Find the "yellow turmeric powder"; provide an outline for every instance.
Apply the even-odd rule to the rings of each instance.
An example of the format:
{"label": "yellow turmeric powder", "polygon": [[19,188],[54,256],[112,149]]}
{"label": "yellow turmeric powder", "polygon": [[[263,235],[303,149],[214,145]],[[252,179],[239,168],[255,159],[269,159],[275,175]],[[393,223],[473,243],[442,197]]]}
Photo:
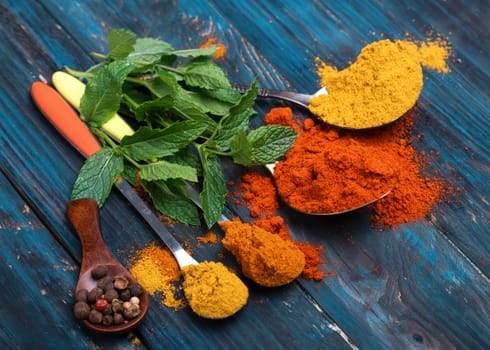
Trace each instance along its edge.
{"label": "yellow turmeric powder", "polygon": [[303,253],[292,241],[282,239],[279,235],[273,234],[257,226],[243,223],[237,217],[231,221],[221,222],[219,225],[225,230],[225,236],[222,240],[222,245],[235,256],[242,269],[244,275],[260,285],[268,287],[280,286],[291,282],[301,274],[305,266],[305,257]]}
{"label": "yellow turmeric powder", "polygon": [[132,265],[129,270],[134,277],[147,291],[152,296],[158,293],[162,293],[162,302],[165,306],[176,309],[181,308],[185,306],[185,300],[176,298],[177,288],[173,283],[179,281],[181,275],[179,267],[171,252],[166,248],[160,248],[157,244],[153,243],[143,249],[135,252],[135,256],[131,260]]}
{"label": "yellow turmeric powder", "polygon": [[317,58],[317,72],[321,80],[321,85],[327,88],[329,94],[319,95],[310,99],[309,110],[327,123],[341,127],[357,129],[362,129],[380,126],[396,120],[414,106],[421,92],[423,85],[423,78],[422,65],[445,73],[448,69],[444,62],[448,56],[447,45],[441,41],[428,41],[419,47],[416,43],[408,41],[399,41],[383,40],[366,45],[361,51],[355,62],[345,69],[340,71],[333,67],[329,66]]}
{"label": "yellow turmeric powder", "polygon": [[182,272],[184,276],[183,288],[185,296],[190,307],[197,314],[205,318],[214,319],[220,319],[228,317],[234,314],[246,304],[248,299],[248,289],[238,276],[231,272],[221,262],[202,262],[200,263],[183,267]]}

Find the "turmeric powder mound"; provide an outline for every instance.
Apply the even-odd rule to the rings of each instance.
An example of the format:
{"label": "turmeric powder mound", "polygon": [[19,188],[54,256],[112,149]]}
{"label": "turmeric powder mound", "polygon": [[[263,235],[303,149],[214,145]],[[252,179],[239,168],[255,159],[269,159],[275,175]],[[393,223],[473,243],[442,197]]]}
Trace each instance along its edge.
{"label": "turmeric powder mound", "polygon": [[235,256],[242,269],[244,275],[260,285],[268,287],[280,286],[291,282],[301,274],[305,266],[305,257],[301,250],[290,240],[285,240],[277,235],[268,232],[257,226],[243,223],[237,217],[231,221],[223,222],[219,223],[225,232],[225,236],[222,240],[223,246]]}
{"label": "turmeric powder mound", "polygon": [[419,47],[415,43],[408,41],[399,41],[383,40],[366,45],[361,51],[355,62],[345,69],[340,71],[322,62],[317,57],[317,72],[321,80],[321,85],[327,87],[328,94],[316,96],[310,100],[309,108],[311,112],[329,124],[348,128],[359,129],[375,127],[389,123],[400,117],[414,106],[421,92],[423,85],[423,78],[422,65],[446,71],[444,64],[447,54],[447,49],[436,42],[430,42]]}
{"label": "turmeric powder mound", "polygon": [[228,317],[234,314],[244,306],[247,302],[249,293],[246,286],[237,275],[229,271],[226,266],[218,262],[203,262],[198,264],[185,266],[182,270],[184,276],[183,289],[189,305],[195,313],[203,317],[211,319],[220,319]]}
{"label": "turmeric powder mound", "polygon": [[176,297],[177,289],[173,283],[179,281],[181,275],[179,267],[171,252],[166,248],[162,248],[153,243],[141,250],[137,251],[132,259],[132,265],[129,271],[134,277],[146,290],[151,296],[161,292],[162,298],[162,302],[165,306],[176,309],[181,308],[185,306],[185,301]]}

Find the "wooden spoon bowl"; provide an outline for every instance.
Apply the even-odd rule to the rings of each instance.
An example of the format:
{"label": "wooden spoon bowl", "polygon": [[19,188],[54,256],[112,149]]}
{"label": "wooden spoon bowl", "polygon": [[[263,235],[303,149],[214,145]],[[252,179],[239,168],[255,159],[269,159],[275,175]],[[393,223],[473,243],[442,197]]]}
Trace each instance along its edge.
{"label": "wooden spoon bowl", "polygon": [[[82,289],[86,289],[89,291],[96,287],[97,283],[91,275],[93,269],[100,265],[105,265],[108,269],[106,276],[114,278],[123,276],[127,278],[130,285],[137,283],[137,282],[127,269],[116,259],[108,248],[102,237],[100,227],[99,209],[96,200],[89,198],[70,201],[67,207],[67,215],[80,239],[82,247],[82,264],[76,288],[76,292]],[[143,320],[147,313],[149,306],[149,298],[147,292],[144,291],[139,297],[140,301],[140,314],[136,317],[126,323],[118,325],[105,326],[101,324],[94,324],[85,319],[83,322],[86,327],[97,332],[115,334],[128,332],[138,326]]]}

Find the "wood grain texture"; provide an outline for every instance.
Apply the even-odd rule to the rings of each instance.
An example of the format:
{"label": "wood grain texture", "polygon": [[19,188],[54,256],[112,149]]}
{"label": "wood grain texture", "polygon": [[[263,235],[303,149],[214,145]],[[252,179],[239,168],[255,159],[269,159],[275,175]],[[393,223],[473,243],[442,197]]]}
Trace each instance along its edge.
{"label": "wood grain texture", "polygon": [[[319,284],[305,281],[275,290],[252,287],[250,304],[232,319],[217,323],[198,318],[188,310],[172,311],[160,305],[158,298],[153,298],[153,306],[137,335],[149,348],[286,348],[347,348],[351,345],[340,336],[349,337],[353,345],[365,349],[388,349],[451,348],[482,349],[490,347],[490,331],[488,198],[489,143],[488,138],[488,27],[483,15],[489,7],[485,1],[463,2],[382,2],[270,1],[266,2],[172,1],[63,2],[54,0],[32,1],[1,0],[0,5],[1,62],[10,62],[12,69],[0,70],[3,83],[0,92],[0,163],[52,230],[51,235],[39,222],[43,236],[39,249],[50,252],[43,262],[67,255],[76,270],[81,253],[78,239],[65,218],[65,208],[74,180],[83,160],[44,119],[30,101],[29,86],[40,74],[48,79],[53,71],[65,65],[82,69],[94,64],[90,51],[107,51],[105,36],[111,28],[130,28],[138,34],[159,37],[179,48],[198,46],[211,36],[217,36],[227,47],[226,59],[219,61],[234,82],[248,83],[257,75],[262,86],[290,89],[303,92],[314,91],[318,86],[313,60],[316,55],[340,67],[353,60],[365,44],[383,37],[402,38],[407,34],[423,40],[430,31],[449,37],[454,49],[450,74],[440,75],[428,72],[421,100],[424,104],[415,123],[415,132],[425,136],[414,145],[430,154],[431,160],[443,176],[452,177],[464,190],[457,200],[439,205],[427,221],[405,225],[397,230],[377,231],[368,226],[368,210],[333,218],[308,218],[284,208],[280,211],[296,238],[325,246],[328,262],[323,268],[334,273]],[[143,247],[157,238],[118,193],[114,192],[101,212],[102,231],[114,255],[125,263],[131,255],[131,250]],[[48,342],[45,334],[52,333],[59,342],[65,331],[74,343],[82,336],[82,346],[103,348],[112,342],[83,333],[63,309],[49,310],[59,314],[69,330],[61,330],[49,324],[39,329],[39,340]],[[197,259],[215,259],[223,248],[218,245],[197,246],[196,236],[206,233],[203,229],[176,224],[168,227],[181,242],[189,242]],[[12,327],[9,313],[16,306],[8,304],[8,313],[0,313],[1,339],[8,348],[16,348],[14,339],[27,334],[21,327]],[[20,214],[21,203],[16,192],[3,192],[2,209],[24,225],[30,221]],[[19,241],[17,248],[5,245],[10,264],[28,276],[36,271],[15,258],[16,249],[31,248],[37,243],[34,235],[29,243]],[[73,286],[79,271],[67,270],[60,273],[44,271],[52,282]],[[249,219],[246,209],[229,200],[226,214]],[[266,110],[277,103],[260,100],[253,125],[259,125]],[[231,180],[238,180],[245,170],[226,162],[226,177]],[[30,292],[46,310],[53,301]],[[119,339],[113,344],[121,348],[133,348],[134,343]],[[19,296],[25,286],[9,279]],[[225,262],[235,267],[233,259],[227,256]],[[298,115],[306,115],[305,111],[295,110]]]}

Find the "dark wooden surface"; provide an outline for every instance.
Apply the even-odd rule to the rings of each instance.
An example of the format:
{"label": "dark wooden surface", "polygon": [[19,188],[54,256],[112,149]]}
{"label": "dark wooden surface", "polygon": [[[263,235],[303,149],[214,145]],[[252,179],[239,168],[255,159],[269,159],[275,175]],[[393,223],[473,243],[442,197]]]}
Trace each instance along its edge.
{"label": "dark wooden surface", "polygon": [[[0,307],[0,349],[301,349],[490,349],[490,324],[489,151],[489,1],[208,1],[112,1],[0,0],[1,85],[0,92],[0,283],[2,287]],[[30,84],[64,66],[85,69],[94,63],[90,51],[106,52],[106,33],[112,28],[130,28],[140,36],[160,37],[178,48],[197,47],[213,35],[227,46],[226,58],[219,62],[234,82],[247,84],[257,75],[261,86],[311,92],[319,88],[313,61],[317,55],[340,67],[346,66],[367,43],[384,38],[425,38],[432,32],[449,39],[454,51],[449,62],[451,71],[447,76],[428,72],[420,100],[423,104],[413,130],[425,136],[416,143],[417,149],[428,152],[441,175],[454,179],[464,190],[453,202],[437,205],[427,220],[384,231],[370,229],[367,210],[333,218],[308,218],[285,209],[280,209],[295,238],[326,246],[327,263],[322,268],[336,272],[319,283],[302,280],[280,289],[251,288],[250,304],[235,317],[217,322],[201,319],[186,309],[174,312],[154,300],[144,324],[130,336],[97,336],[80,326],[72,316],[73,291],[79,271],[81,255],[80,241],[66,219],[66,204],[83,158],[48,124],[30,100]],[[139,249],[158,239],[116,190],[101,211],[102,232],[112,252],[125,264],[132,249]],[[196,245],[196,235],[204,234],[204,229],[173,224],[169,228],[180,242],[189,241],[198,260],[216,259],[220,246]],[[267,109],[281,103],[259,100],[254,124],[260,124]],[[226,212],[248,219],[246,210],[229,201]],[[229,164],[226,176],[237,180],[242,170]]]}

